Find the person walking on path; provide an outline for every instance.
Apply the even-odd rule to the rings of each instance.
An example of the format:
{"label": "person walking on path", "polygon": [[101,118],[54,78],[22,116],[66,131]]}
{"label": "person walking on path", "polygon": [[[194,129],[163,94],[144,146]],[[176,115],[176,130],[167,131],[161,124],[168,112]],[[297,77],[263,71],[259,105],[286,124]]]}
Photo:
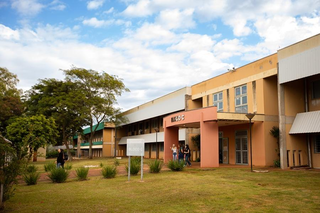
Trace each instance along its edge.
{"label": "person walking on path", "polygon": [[58,154],[59,152],[57,159],[57,168],[60,168],[60,165],[63,169],[64,167],[64,157],[63,150],[62,149],[58,149]]}
{"label": "person walking on path", "polygon": [[191,164],[189,160],[190,156],[190,151],[188,143],[187,145],[185,145],[184,153],[185,155],[185,165],[187,165],[191,166]]}
{"label": "person walking on path", "polygon": [[172,150],[173,154],[173,159],[174,161],[177,160],[177,148],[174,143],[172,147],[169,148]]}

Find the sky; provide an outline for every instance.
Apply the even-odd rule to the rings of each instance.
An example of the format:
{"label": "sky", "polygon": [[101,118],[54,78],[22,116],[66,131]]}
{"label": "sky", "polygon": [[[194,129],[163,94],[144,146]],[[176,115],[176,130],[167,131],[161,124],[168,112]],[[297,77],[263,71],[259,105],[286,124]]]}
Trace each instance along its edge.
{"label": "sky", "polygon": [[239,67],[276,52],[280,49],[304,39],[320,33],[320,0],[270,0],[266,1],[256,0],[0,0],[0,67],[5,67],[19,78],[18,88],[26,91],[42,79],[49,78],[64,79],[63,70],[75,67],[90,69],[118,76],[130,90],[117,99],[122,110],[127,110],[187,86],[193,85],[226,72],[233,67]]}

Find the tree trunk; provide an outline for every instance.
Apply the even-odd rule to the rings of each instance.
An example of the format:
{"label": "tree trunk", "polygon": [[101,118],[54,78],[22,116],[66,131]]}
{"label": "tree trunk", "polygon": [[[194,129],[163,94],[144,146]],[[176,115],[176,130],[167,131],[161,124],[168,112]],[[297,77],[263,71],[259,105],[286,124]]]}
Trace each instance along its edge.
{"label": "tree trunk", "polygon": [[4,186],[1,182],[0,189],[0,209],[1,211],[4,207],[3,200],[3,196],[4,192],[3,194]]}

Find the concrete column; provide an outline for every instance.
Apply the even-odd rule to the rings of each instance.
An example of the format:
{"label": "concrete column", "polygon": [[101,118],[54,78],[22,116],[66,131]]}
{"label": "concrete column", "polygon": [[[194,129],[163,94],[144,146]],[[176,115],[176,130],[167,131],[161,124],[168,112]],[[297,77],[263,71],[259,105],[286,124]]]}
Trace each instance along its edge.
{"label": "concrete column", "polygon": [[201,139],[200,144],[201,151],[200,153],[201,157],[200,166],[201,168],[206,167],[219,167],[219,139],[218,126],[217,122],[205,122],[201,119],[200,123]]}
{"label": "concrete column", "polygon": [[179,128],[177,127],[168,127],[170,128],[164,127],[164,162],[167,163],[168,161],[173,159],[172,152],[172,151],[170,148],[174,143],[177,147],[179,143]]}
{"label": "concrete column", "polygon": [[285,104],[284,85],[282,85],[278,84],[278,96],[279,116],[279,131],[280,135],[279,136],[280,156],[280,160],[281,168],[284,169],[288,168],[287,165],[287,154],[286,135],[286,121],[285,108]]}

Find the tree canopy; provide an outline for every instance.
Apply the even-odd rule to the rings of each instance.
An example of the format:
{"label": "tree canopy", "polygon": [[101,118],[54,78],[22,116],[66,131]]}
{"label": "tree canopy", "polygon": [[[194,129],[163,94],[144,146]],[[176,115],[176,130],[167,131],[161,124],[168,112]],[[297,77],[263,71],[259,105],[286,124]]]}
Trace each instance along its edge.
{"label": "tree canopy", "polygon": [[[107,74],[108,73],[102,72],[100,73],[96,71],[73,67],[72,69],[68,70],[63,70],[66,76],[66,80],[74,83],[78,85],[80,89],[78,92],[80,92],[84,95],[83,100],[85,107],[85,111],[84,115],[87,123],[90,127],[91,131],[89,141],[89,158],[92,158],[92,140],[94,136],[96,129],[101,122],[115,120],[115,115],[119,113],[119,109],[114,106],[118,103],[116,97],[121,95],[124,91],[130,91],[125,86],[121,79],[116,76]],[[97,127],[94,130],[94,125]]]}
{"label": "tree canopy", "polygon": [[53,118],[47,118],[43,115],[35,115],[37,116],[25,117],[19,117],[12,123],[7,127],[7,137],[12,143],[13,148],[16,150],[17,156],[20,159],[24,158],[27,154],[30,161],[32,155],[34,151],[37,151],[40,147],[44,147],[48,144],[55,144],[57,133],[56,126],[55,122]]}
{"label": "tree canopy", "polygon": [[17,82],[18,84],[18,79],[16,75],[10,72],[5,68],[0,67],[0,134],[5,135],[6,126],[8,126],[13,119],[18,116],[22,115],[23,111],[23,104],[20,98],[21,91],[16,88]]}

